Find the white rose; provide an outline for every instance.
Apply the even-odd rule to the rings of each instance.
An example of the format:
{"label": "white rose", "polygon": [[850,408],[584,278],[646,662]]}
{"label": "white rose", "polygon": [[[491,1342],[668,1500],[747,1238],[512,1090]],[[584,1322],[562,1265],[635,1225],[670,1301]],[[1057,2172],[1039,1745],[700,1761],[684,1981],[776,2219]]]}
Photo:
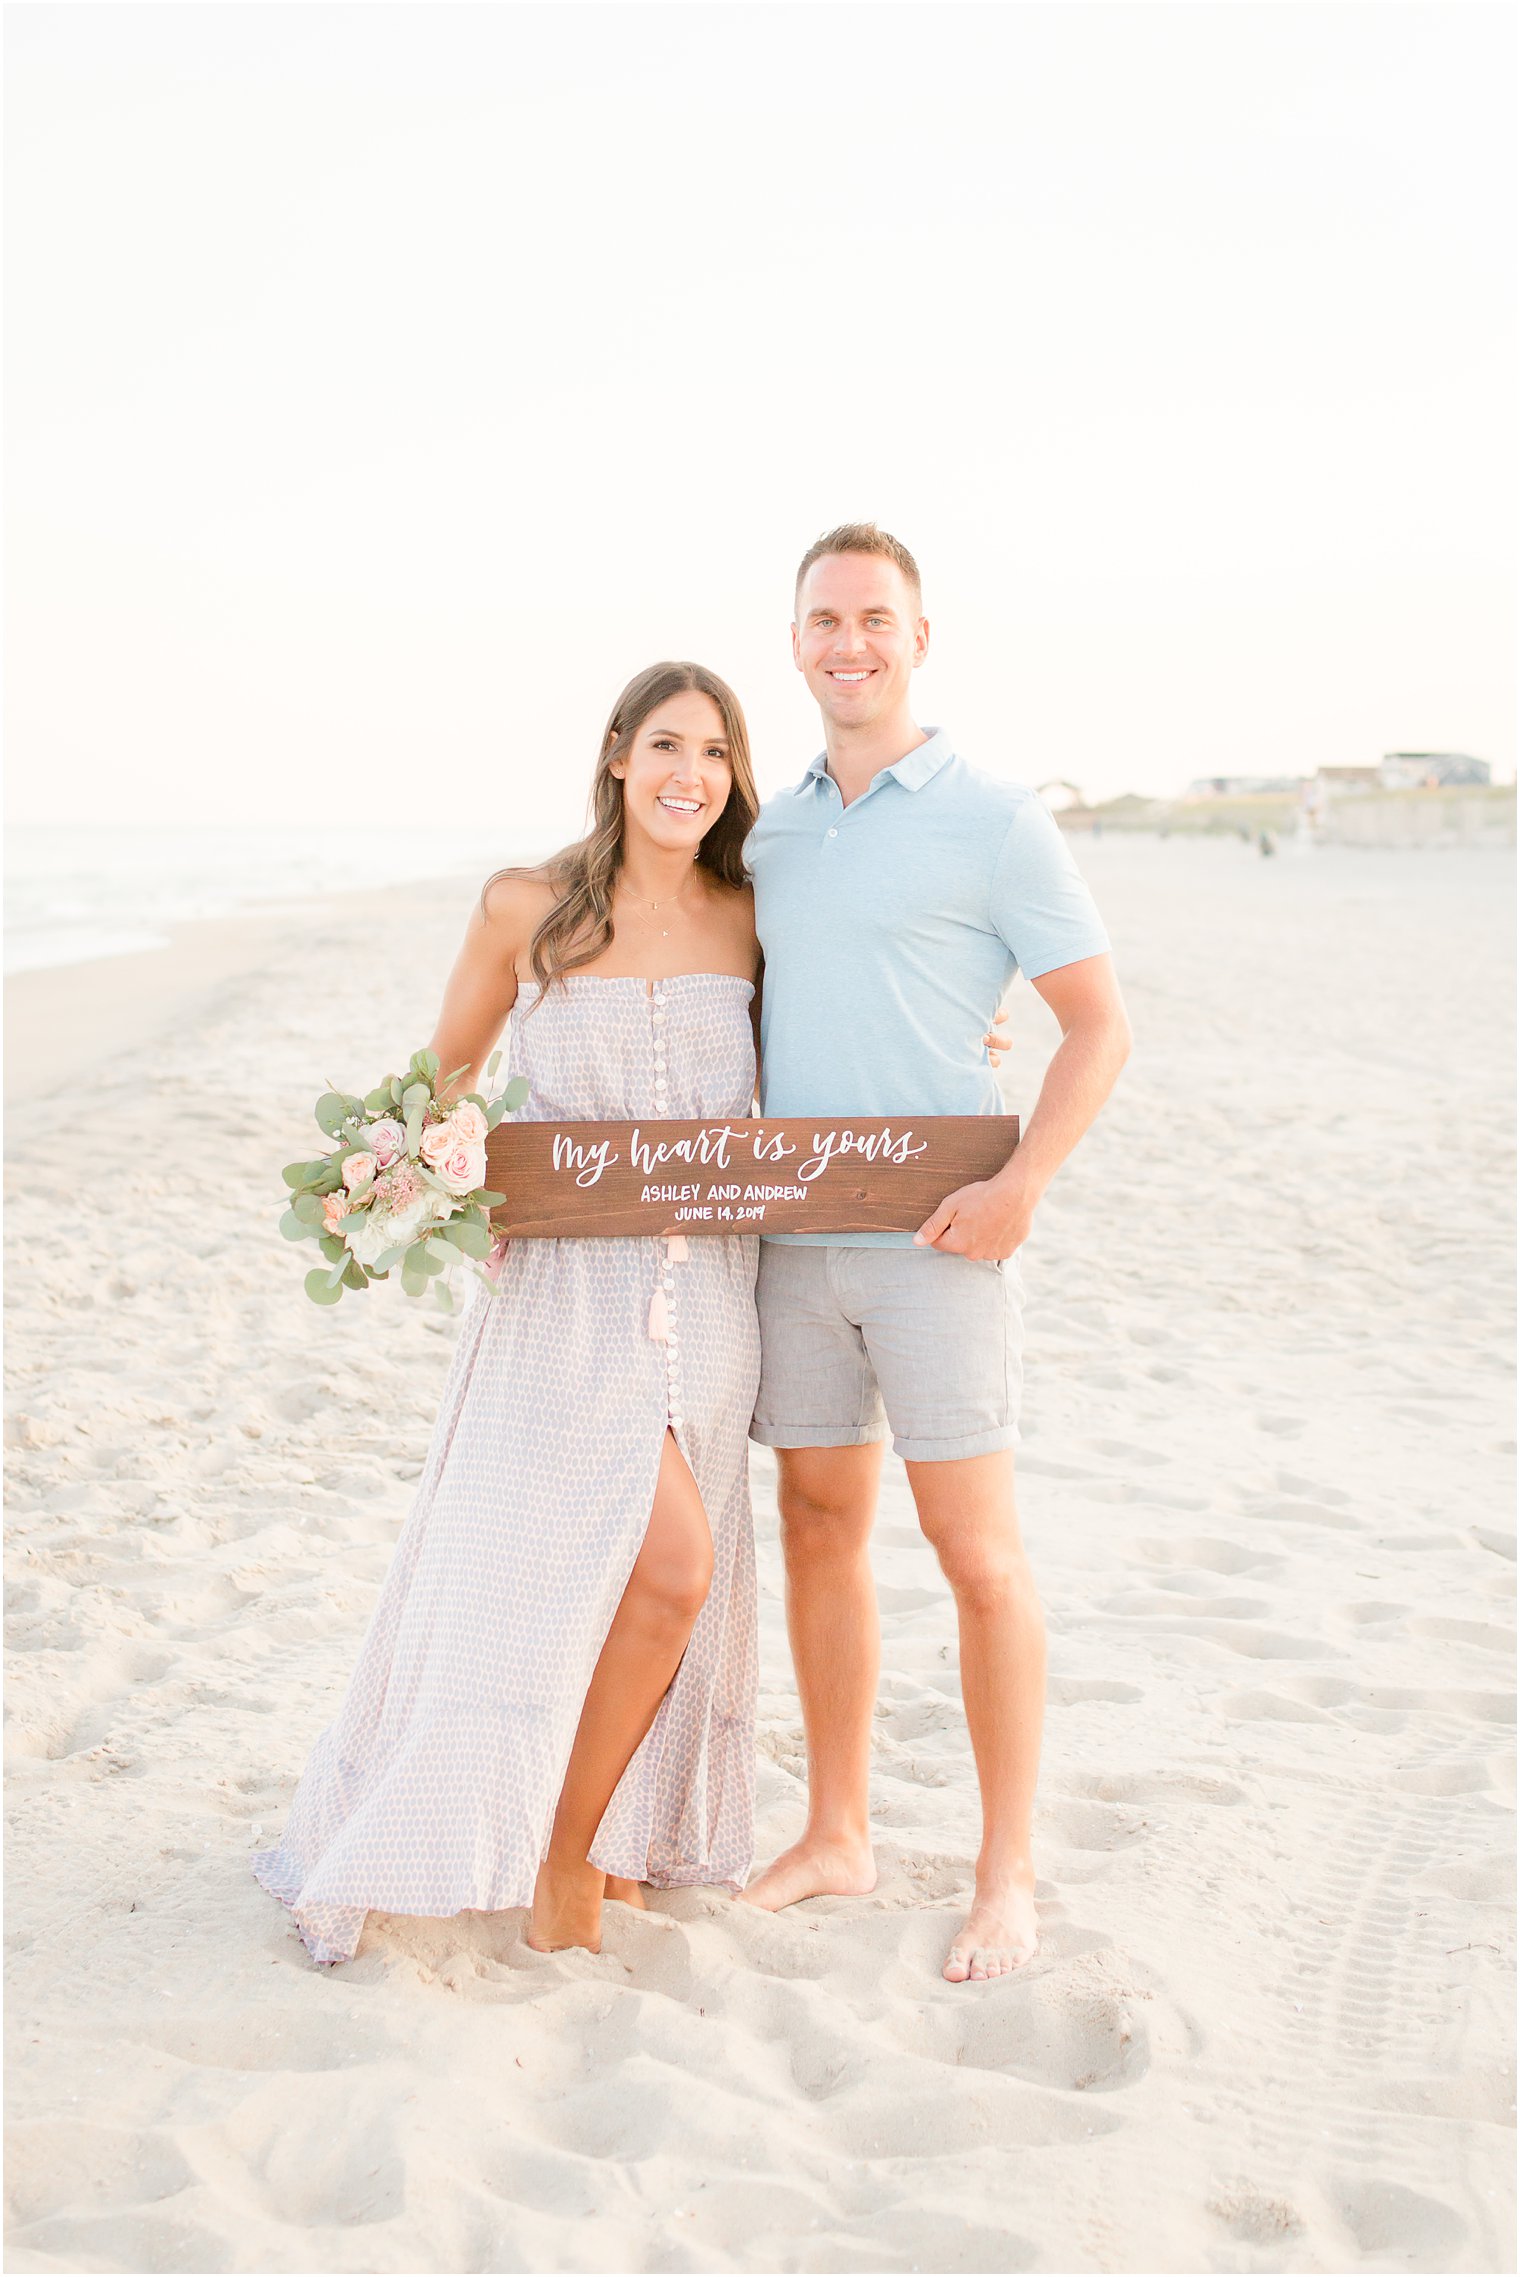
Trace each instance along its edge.
{"label": "white rose", "polygon": [[350,1251],[360,1264],[373,1267],[383,1252],[394,1244],[411,1242],[434,1221],[433,1203],[435,1198],[430,1191],[425,1191],[413,1201],[395,1212],[372,1206],[368,1211],[350,1213],[342,1222],[341,1233]]}

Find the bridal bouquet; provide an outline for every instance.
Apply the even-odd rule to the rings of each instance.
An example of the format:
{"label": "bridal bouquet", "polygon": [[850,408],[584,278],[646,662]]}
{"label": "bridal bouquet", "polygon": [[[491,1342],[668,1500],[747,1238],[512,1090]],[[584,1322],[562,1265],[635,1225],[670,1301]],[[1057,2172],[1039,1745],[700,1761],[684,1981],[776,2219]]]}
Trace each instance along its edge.
{"label": "bridal bouquet", "polygon": [[[483,1259],[492,1251],[489,1211],[506,1197],[486,1189],[486,1136],[527,1096],[527,1081],[515,1076],[491,1103],[476,1092],[445,1103],[438,1098],[438,1055],[418,1050],[403,1076],[388,1076],[362,1099],[330,1089],[315,1102],[315,1120],[336,1145],[326,1154],[284,1167],[289,1202],[279,1223],[287,1239],[317,1241],[327,1263],[306,1273],[305,1292],[318,1304],[335,1304],[345,1288],[361,1290],[399,1265],[403,1290],[422,1297],[431,1283],[444,1310],[455,1309],[449,1270],[460,1258]],[[486,1077],[493,1076],[501,1056],[498,1049],[486,1064]],[[493,1295],[494,1282],[472,1266]]]}

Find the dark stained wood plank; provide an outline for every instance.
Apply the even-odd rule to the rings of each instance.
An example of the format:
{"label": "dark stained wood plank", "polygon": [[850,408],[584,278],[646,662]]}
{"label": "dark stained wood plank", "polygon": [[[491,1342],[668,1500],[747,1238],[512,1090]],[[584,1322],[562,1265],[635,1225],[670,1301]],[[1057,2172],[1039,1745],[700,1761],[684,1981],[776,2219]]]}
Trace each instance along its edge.
{"label": "dark stained wood plank", "polygon": [[518,1238],[639,1235],[914,1230],[954,1189],[994,1175],[1012,1155],[1019,1136],[1018,1117],[821,1117],[660,1121],[502,1122],[487,1140],[487,1185],[508,1198],[492,1212],[492,1230]]}

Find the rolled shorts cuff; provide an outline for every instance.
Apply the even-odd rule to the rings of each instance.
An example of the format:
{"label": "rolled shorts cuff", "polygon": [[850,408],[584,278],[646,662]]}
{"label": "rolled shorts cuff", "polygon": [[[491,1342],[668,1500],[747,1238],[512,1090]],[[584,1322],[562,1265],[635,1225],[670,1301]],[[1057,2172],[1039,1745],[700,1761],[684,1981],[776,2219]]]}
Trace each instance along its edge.
{"label": "rolled shorts cuff", "polygon": [[942,1439],[917,1439],[893,1437],[893,1451],[901,1458],[908,1461],[954,1461],[1002,1451],[1020,1442],[1022,1436],[1017,1424],[1010,1424],[965,1437]]}
{"label": "rolled shorts cuff", "polygon": [[853,1426],[788,1426],[763,1422],[757,1418],[750,1423],[749,1436],[752,1441],[772,1448],[791,1449],[856,1446],[884,1442],[889,1437],[889,1427],[885,1421],[873,1425]]}

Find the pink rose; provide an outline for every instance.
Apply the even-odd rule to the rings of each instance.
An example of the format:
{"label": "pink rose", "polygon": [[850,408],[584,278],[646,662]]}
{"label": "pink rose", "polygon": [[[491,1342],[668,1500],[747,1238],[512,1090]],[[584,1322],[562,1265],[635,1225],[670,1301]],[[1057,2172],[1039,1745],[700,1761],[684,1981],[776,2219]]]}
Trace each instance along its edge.
{"label": "pink rose", "polygon": [[339,1222],[348,1212],[347,1196],[337,1191],[327,1195],[323,1200],[324,1223],[324,1231],[330,1235],[339,1232]]}
{"label": "pink rose", "polygon": [[449,1192],[464,1195],[485,1183],[486,1159],[484,1146],[467,1144],[455,1139],[446,1153],[430,1165]]}
{"label": "pink rose", "polygon": [[341,1173],[345,1187],[350,1193],[359,1185],[374,1178],[377,1166],[376,1157],[373,1153],[366,1151],[349,1155],[342,1163]]}
{"label": "pink rose", "polygon": [[385,1117],[370,1123],[365,1132],[379,1169],[388,1169],[405,1151],[405,1133],[403,1125],[393,1117]]}
{"label": "pink rose", "polygon": [[451,1116],[427,1125],[422,1131],[419,1150],[422,1161],[430,1168],[437,1169],[439,1161],[459,1139]]}
{"label": "pink rose", "polygon": [[488,1134],[486,1118],[482,1110],[467,1099],[459,1103],[452,1109],[449,1119],[457,1136],[467,1144],[473,1146],[483,1144]]}

